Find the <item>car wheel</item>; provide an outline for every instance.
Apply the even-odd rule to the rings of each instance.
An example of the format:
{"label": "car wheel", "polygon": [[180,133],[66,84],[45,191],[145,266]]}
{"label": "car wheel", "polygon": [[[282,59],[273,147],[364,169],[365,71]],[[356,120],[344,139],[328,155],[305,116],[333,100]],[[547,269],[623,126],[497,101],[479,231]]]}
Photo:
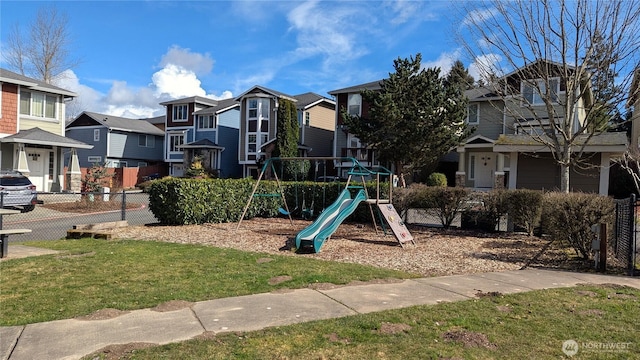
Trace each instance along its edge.
{"label": "car wheel", "polygon": [[36,205],[25,205],[22,210],[21,212],[24,213],[29,212],[34,210],[35,206]]}

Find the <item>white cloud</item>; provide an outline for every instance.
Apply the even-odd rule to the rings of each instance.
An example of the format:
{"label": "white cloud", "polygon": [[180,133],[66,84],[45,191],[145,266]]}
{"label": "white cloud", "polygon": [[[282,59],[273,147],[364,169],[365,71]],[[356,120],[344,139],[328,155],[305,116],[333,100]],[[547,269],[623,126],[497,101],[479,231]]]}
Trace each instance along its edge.
{"label": "white cloud", "polygon": [[156,89],[155,94],[159,97],[165,94],[172,98],[177,98],[193,96],[205,96],[206,94],[205,90],[201,88],[201,82],[193,71],[188,70],[181,66],[172,64],[166,64],[165,67],[152,75],[152,79],[153,85]]}
{"label": "white cloud", "polygon": [[441,54],[436,60],[430,61],[422,61],[422,68],[428,68],[439,67],[441,70],[440,74],[443,76],[447,74],[450,70],[454,62],[460,58],[461,53],[459,49],[452,52],[445,52]]}
{"label": "white cloud", "polygon": [[357,45],[355,38],[359,29],[366,20],[366,12],[361,8],[362,4],[358,3],[359,7],[345,6],[339,7],[331,6],[327,8],[321,7],[318,1],[308,1],[296,7],[288,13],[287,19],[291,25],[289,31],[297,31],[297,47],[294,52],[299,60],[316,56],[323,56],[323,69],[328,69],[331,65],[356,59],[367,53],[366,49]]}
{"label": "white cloud", "polygon": [[214,99],[224,99],[233,97],[233,93],[227,89],[219,95],[208,93],[204,90],[198,75],[203,75],[211,72],[214,62],[208,53],[204,54],[195,53],[177,46],[172,46],[162,57],[160,64],[162,68],[151,75],[151,81],[148,85],[138,87],[132,86],[125,81],[116,80],[111,82],[111,86],[106,94],[100,92],[86,85],[81,84],[80,80],[73,71],[67,70],[59,77],[58,86],[75,92],[79,95],[67,108],[68,115],[77,116],[83,111],[89,111],[124,117],[139,118],[158,116],[164,114],[164,108],[158,103],[177,98],[196,96],[208,97]]}
{"label": "white cloud", "polygon": [[461,24],[463,26],[470,26],[468,25],[474,26],[482,23],[493,17],[495,17],[498,13],[495,8],[486,8],[488,9],[471,10],[467,15],[462,21]]}
{"label": "white cloud", "polygon": [[474,77],[474,79],[479,80],[479,79],[488,80],[488,76],[492,73],[498,76],[503,75],[499,65],[502,59],[501,55],[495,54],[487,54],[485,55],[477,56],[474,60],[470,65],[468,70],[470,75]]}
{"label": "white cloud", "polygon": [[390,5],[393,17],[391,20],[391,24],[396,25],[405,23],[411,18],[415,16],[419,13],[418,11],[420,7],[421,3],[416,1],[408,0],[399,0],[395,1],[392,1]]}
{"label": "white cloud", "polygon": [[172,45],[169,49],[162,57],[159,65],[165,68],[170,65],[176,65],[194,72],[199,75],[209,74],[213,68],[214,62],[209,53],[202,54],[191,52],[191,50],[187,48],[182,48],[176,45]]}

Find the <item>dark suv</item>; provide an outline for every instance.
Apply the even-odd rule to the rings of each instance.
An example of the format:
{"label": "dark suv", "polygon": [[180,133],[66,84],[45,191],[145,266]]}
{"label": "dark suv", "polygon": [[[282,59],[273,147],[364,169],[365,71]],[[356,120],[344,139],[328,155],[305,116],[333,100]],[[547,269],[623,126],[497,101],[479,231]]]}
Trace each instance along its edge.
{"label": "dark suv", "polygon": [[38,202],[36,187],[28,178],[21,173],[16,171],[2,171],[0,174],[0,205],[4,208],[19,208],[23,212],[28,212],[33,210]]}

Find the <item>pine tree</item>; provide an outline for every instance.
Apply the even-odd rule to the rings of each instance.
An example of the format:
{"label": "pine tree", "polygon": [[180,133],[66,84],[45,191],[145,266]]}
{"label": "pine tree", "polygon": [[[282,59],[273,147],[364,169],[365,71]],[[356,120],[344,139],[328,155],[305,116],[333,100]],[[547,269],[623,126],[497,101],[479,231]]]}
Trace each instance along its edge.
{"label": "pine tree", "polygon": [[459,84],[447,85],[445,80],[441,77],[439,68],[421,69],[421,54],[417,54],[415,58],[394,60],[395,73],[389,73],[389,78],[383,80],[379,91],[366,90],[362,92],[363,101],[370,104],[368,117],[351,116],[344,110],[342,114],[349,131],[374,149],[381,162],[395,164],[398,174],[406,165],[416,169],[435,163],[469,134],[464,119],[467,106],[467,101]]}
{"label": "pine tree", "polygon": [[594,51],[585,60],[589,72],[594,105],[590,110],[588,114],[589,118],[588,122],[592,124],[592,132],[601,132],[616,126],[613,122],[619,122],[623,117],[617,108],[616,101],[620,96],[622,89],[614,82],[618,74],[612,69],[612,62],[615,57],[615,53],[613,49],[608,49],[606,44],[608,44],[600,33],[596,32],[593,36],[592,40],[593,44],[591,47]]}
{"label": "pine tree", "polygon": [[456,60],[453,65],[451,69],[447,75],[446,80],[447,85],[455,84],[459,84],[463,90],[467,90],[473,88],[475,83],[475,79],[470,75],[468,71],[460,60]]}

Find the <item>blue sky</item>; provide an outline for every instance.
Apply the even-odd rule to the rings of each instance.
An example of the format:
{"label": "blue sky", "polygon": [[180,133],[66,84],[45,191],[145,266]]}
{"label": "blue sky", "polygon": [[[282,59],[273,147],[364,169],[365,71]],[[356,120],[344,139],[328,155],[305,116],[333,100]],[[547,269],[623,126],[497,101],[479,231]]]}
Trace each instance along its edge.
{"label": "blue sky", "polygon": [[[24,29],[32,22],[38,9],[54,4],[58,11],[67,15],[69,30],[73,44],[70,57],[80,59],[80,64],[65,74],[59,85],[80,94],[77,104],[69,107],[74,113],[85,110],[127,117],[147,117],[161,115],[164,108],[158,104],[166,100],[196,95],[223,98],[239,95],[255,84],[293,95],[311,91],[326,96],[328,91],[384,78],[393,70],[393,59],[422,53],[424,67],[439,66],[446,72],[454,60],[460,58],[468,67],[471,63],[462,57],[462,50],[453,42],[452,32],[461,19],[456,19],[449,0],[425,1],[133,1],[2,1],[0,5],[0,45],[5,43],[8,32],[16,23]],[[0,58],[1,67],[8,65]]]}

